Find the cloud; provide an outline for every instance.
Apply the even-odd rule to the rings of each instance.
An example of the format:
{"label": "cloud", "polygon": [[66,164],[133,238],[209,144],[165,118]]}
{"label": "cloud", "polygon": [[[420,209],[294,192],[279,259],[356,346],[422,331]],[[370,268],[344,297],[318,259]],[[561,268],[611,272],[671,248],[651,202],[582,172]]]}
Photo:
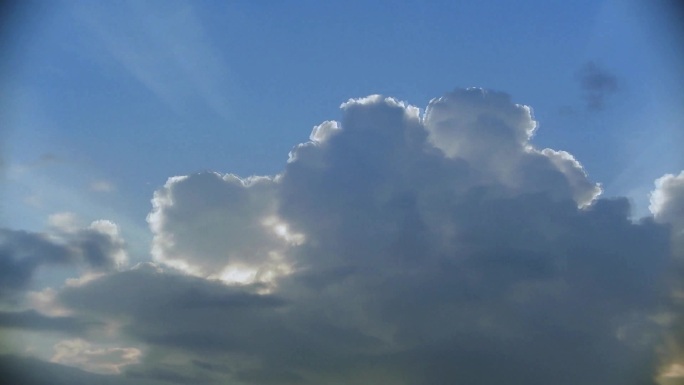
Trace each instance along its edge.
{"label": "cloud", "polygon": [[[263,354],[271,349],[277,352],[288,347],[271,338],[293,343],[297,341],[297,336],[283,324],[279,312],[287,311],[285,299],[276,296],[259,294],[259,285],[228,286],[222,283],[190,276],[149,264],[143,264],[132,269],[93,280],[82,285],[68,287],[62,290],[59,300],[78,314],[88,314],[122,326],[120,332],[125,339],[132,339],[148,345],[159,358],[155,361],[133,370],[128,374],[136,378],[161,378],[165,380],[175,376],[189,376],[195,371],[195,378],[185,383],[201,383],[216,373],[221,361],[233,354]],[[194,369],[171,370],[170,367],[182,368],[184,364],[190,364],[188,357],[197,360],[210,360],[209,364]]]}
{"label": "cloud", "polygon": [[652,192],[649,208],[657,222],[664,223],[671,227],[672,235],[672,247],[675,263],[668,278],[673,282],[668,326],[669,330],[661,354],[661,372],[658,379],[660,385],[677,385],[684,384],[684,326],[684,287],[682,283],[684,279],[684,170],[677,175],[667,174],[655,181],[655,188]]}
{"label": "cloud", "polygon": [[0,311],[0,328],[16,328],[47,331],[57,331],[72,334],[82,333],[86,331],[89,325],[83,321],[70,317],[49,317],[32,310],[11,312]]}
{"label": "cloud", "polygon": [[667,174],[655,181],[656,188],[651,195],[651,199],[649,208],[657,221],[671,224],[675,230],[681,231],[684,230],[684,170],[677,175]]}
{"label": "cloud", "polygon": [[587,110],[594,111],[599,111],[604,109],[606,100],[609,96],[615,93],[619,88],[619,83],[616,76],[593,62],[588,62],[577,72],[576,76],[581,88],[586,105]]}
{"label": "cloud", "polygon": [[125,379],[166,383],[304,384],[390,383],[395,384],[641,384],[652,383],[662,362],[663,335],[670,336],[679,309],[666,303],[671,290],[664,281],[671,268],[672,223],[678,222],[679,177],[661,179],[654,195],[654,217],[633,222],[627,198],[600,198],[600,186],[589,179],[580,162],[565,151],[536,148],[531,141],[537,127],[530,107],[514,103],[508,94],[478,89],[456,90],[431,101],[424,112],[406,103],[376,95],[343,102],[341,121],[327,121],[314,128],[308,142],[295,146],[282,173],[272,177],[240,177],[230,174],[206,173],[171,178],[154,195],[148,221],[154,237],[152,248],[154,261],[63,287],[54,296],[54,305],[69,310],[69,317],[110,325],[106,339],[123,343],[99,345],[82,336],[82,348],[61,362],[91,370],[103,370],[82,364],[83,352],[97,350],[86,361],[124,362],[122,351],[107,351],[105,347],[136,346],[138,364],[119,367]]}
{"label": "cloud", "polygon": [[114,184],[108,181],[104,180],[97,180],[99,181],[95,181],[90,184],[90,190],[96,192],[111,192],[115,190],[115,188]]}
{"label": "cloud", "polygon": [[81,368],[90,372],[105,374],[115,374],[120,373],[122,367],[137,363],[141,354],[140,350],[133,348],[107,347],[96,347],[88,342],[81,339],[74,339],[72,340],[65,340],[60,342],[54,346],[55,352],[51,360],[53,362]]}
{"label": "cloud", "polygon": [[290,234],[286,226],[279,221],[276,215],[276,183],[273,178],[257,177],[242,179],[234,175],[221,175],[214,172],[183,177],[170,178],[163,189],[156,192],[152,201],[153,210],[147,218],[154,236],[152,253],[155,259],[196,274],[229,280],[248,281],[259,278],[265,279],[285,267],[279,265],[283,249],[301,240],[296,234]]}
{"label": "cloud", "polygon": [[57,155],[53,153],[43,153],[37,159],[21,164],[14,164],[12,167],[15,171],[21,173],[37,169],[46,168],[59,165],[66,163],[68,160],[61,156]]}
{"label": "cloud", "polygon": [[481,176],[493,178],[497,182],[520,193],[525,189],[535,189],[556,194],[572,194],[567,198],[572,198],[580,205],[586,205],[600,193],[600,187],[589,181],[580,163],[570,153],[548,149],[540,151],[533,148],[529,142],[536,130],[538,124],[533,119],[531,107],[512,103],[509,95],[504,93],[473,89],[455,91],[441,98],[431,101],[424,119],[425,128],[429,133],[428,140],[448,157],[466,160]]}
{"label": "cloud", "polygon": [[111,222],[103,220],[93,222],[89,226],[84,228],[77,225],[74,216],[69,213],[60,213],[50,217],[51,231],[42,233],[7,229],[0,229],[0,297],[10,296],[22,291],[27,288],[35,271],[44,266],[60,266],[77,265],[84,266],[93,271],[106,271],[125,264],[127,257],[125,250],[125,243],[119,234],[117,226]]}
{"label": "cloud", "polygon": [[205,375],[195,375],[187,373],[187,368],[180,369],[172,365],[156,365],[158,366],[150,367],[134,368],[126,372],[126,377],[129,381],[138,379],[143,380],[154,380],[156,385],[158,380],[164,383],[179,384],[198,384],[211,383],[210,378]]}
{"label": "cloud", "polygon": [[0,355],[0,376],[7,383],[27,385],[42,385],[46,383],[54,385],[89,385],[93,384],[110,385],[160,385],[156,383],[136,381],[115,376],[89,373],[75,368],[31,358],[12,355]]}

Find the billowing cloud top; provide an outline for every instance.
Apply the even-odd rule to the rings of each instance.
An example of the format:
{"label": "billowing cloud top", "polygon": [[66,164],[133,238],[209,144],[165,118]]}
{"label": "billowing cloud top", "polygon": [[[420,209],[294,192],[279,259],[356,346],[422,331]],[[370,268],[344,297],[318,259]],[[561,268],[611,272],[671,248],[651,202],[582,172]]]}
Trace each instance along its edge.
{"label": "billowing cloud top", "polygon": [[[209,173],[171,178],[154,196],[148,222],[154,235],[153,262],[65,287],[55,295],[55,303],[69,310],[71,319],[99,322],[87,331],[95,336],[98,326],[106,330],[110,339],[100,338],[98,356],[85,337],[54,347],[63,364],[79,359],[80,367],[120,372],[131,383],[150,381],[186,383],[297,384],[639,384],[652,383],[664,359],[656,354],[672,325],[673,309],[665,303],[671,291],[663,278],[671,265],[671,223],[682,223],[674,199],[680,182],[663,179],[654,195],[655,218],[632,222],[627,199],[601,199],[599,185],[590,181],[580,163],[569,152],[535,148],[530,141],[537,126],[529,107],[516,104],[504,93],[467,88],[431,101],[424,113],[406,103],[376,95],[343,103],[341,122],[328,121],[314,128],[309,141],[294,147],[283,172],[275,177],[242,177]],[[667,357],[670,370],[675,363],[672,351]],[[98,367],[87,361],[96,355]],[[676,372],[666,381],[679,381]],[[100,361],[114,356],[107,366]]]}

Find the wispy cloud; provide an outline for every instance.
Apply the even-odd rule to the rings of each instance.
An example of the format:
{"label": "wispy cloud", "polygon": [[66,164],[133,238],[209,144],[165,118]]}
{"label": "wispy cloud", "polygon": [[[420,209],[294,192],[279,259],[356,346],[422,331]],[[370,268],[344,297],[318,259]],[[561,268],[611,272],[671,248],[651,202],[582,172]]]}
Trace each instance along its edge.
{"label": "wispy cloud", "polygon": [[81,339],[62,340],[54,346],[55,352],[51,360],[53,362],[82,368],[91,372],[106,374],[117,374],[121,372],[122,367],[137,363],[141,355],[140,349],[132,348],[128,348],[101,346],[94,346],[90,343]]}
{"label": "wispy cloud", "polygon": [[90,190],[97,192],[111,192],[115,190],[115,187],[113,183],[109,181],[105,180],[99,180],[92,182],[90,185]]}

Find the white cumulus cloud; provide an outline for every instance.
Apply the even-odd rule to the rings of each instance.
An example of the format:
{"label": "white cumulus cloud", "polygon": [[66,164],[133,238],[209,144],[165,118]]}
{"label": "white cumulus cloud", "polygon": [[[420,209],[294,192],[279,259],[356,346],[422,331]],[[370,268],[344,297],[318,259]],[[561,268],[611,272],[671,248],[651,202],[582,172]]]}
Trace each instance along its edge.
{"label": "white cumulus cloud", "polygon": [[[118,325],[113,335],[145,348],[137,366],[119,367],[129,378],[188,383],[281,384],[493,384],[619,385],[652,383],[662,364],[663,335],[676,328],[678,308],[667,303],[672,291],[665,283],[672,266],[671,229],[681,223],[679,176],[661,178],[653,197],[654,217],[632,222],[627,198],[601,198],[599,184],[590,180],[581,163],[566,151],[536,148],[531,139],[537,127],[530,107],[514,103],[507,94],[479,89],[456,90],[430,102],[422,116],[418,107],[377,95],[346,101],[340,121],[327,121],[314,128],[308,142],[295,146],[282,172],[276,176],[243,178],[230,174],[206,173],[173,177],[154,194],[148,221],[153,234],[153,263],[113,272],[61,289],[50,299],[73,318]],[[81,366],[86,346],[61,362]],[[678,370],[680,363],[669,360],[668,379]],[[109,224],[93,224],[98,231],[111,234]],[[99,355],[123,357],[122,351],[104,351]]]}

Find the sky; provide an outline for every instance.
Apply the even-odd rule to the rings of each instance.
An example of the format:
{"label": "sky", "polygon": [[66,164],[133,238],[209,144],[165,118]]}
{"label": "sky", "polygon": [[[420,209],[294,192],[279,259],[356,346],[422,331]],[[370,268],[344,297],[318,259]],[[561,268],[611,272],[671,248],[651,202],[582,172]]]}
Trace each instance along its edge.
{"label": "sky", "polygon": [[674,2],[600,1],[445,1],[359,2],[77,1],[26,1],[3,6],[0,33],[0,333],[0,374],[26,384],[452,384],[684,384],[684,155],[684,87],[681,10]]}

